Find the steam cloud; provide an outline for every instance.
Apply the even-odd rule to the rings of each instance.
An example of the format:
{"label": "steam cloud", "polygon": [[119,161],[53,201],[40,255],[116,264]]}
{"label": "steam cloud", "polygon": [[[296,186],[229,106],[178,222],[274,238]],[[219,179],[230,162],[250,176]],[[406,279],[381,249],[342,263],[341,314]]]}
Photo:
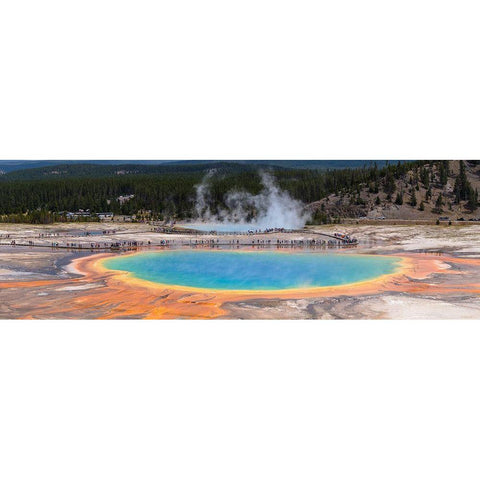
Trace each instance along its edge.
{"label": "steam cloud", "polygon": [[260,172],[263,189],[259,194],[255,195],[242,191],[232,191],[226,194],[224,201],[227,209],[220,209],[217,214],[212,213],[210,206],[210,180],[216,171],[212,170],[204,178],[201,184],[196,186],[196,201],[195,205],[197,216],[200,220],[208,223],[233,224],[239,223],[252,225],[252,229],[282,228],[289,229],[296,229],[303,228],[310,217],[310,213],[306,211],[302,202],[291,197],[287,192],[280,189],[271,175],[265,172]]}

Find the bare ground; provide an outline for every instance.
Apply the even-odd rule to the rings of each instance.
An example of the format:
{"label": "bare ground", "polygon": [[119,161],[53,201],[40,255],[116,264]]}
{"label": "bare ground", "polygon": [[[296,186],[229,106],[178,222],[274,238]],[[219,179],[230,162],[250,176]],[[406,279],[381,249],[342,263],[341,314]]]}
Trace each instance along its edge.
{"label": "bare ground", "polygon": [[[400,292],[387,292],[376,295],[346,296],[292,300],[259,299],[225,304],[228,318],[291,319],[389,319],[480,318],[480,296],[459,291],[443,295],[423,293],[413,295]],[[309,228],[307,232],[299,234],[281,234],[246,236],[247,241],[270,238],[285,240],[314,238],[316,233],[327,233],[340,232],[352,234],[359,239],[358,253],[381,253],[421,252],[433,255],[447,254],[463,258],[480,258],[480,225],[451,226],[441,225],[408,226],[378,225],[337,225]],[[83,232],[113,227],[103,224],[83,224],[72,227],[68,225],[36,226],[14,225],[0,225],[1,242],[8,243],[11,239],[50,243],[51,238],[38,236],[57,234],[60,241],[84,241],[137,241],[150,242],[154,245],[161,244],[162,240],[175,240],[177,247],[201,237],[193,236],[158,234],[143,224],[125,224],[115,225],[116,232],[85,239]],[[78,278],[78,275],[68,270],[67,266],[74,257],[91,253],[62,249],[23,247],[4,245],[0,247],[0,281],[25,281]],[[52,286],[41,289],[28,287],[0,289],[0,318],[22,318],[24,312],[41,303],[42,297],[56,298],[59,305],[68,304],[72,299],[90,289],[104,288],[101,283],[78,284],[73,283],[60,286]],[[470,265],[461,266],[463,273],[462,280],[480,285],[480,270]],[[81,312],[81,318],[97,318],[99,312],[108,309],[108,305],[92,305]],[[433,285],[441,283],[459,281],[443,275],[434,275],[423,282]],[[67,318],[79,318],[71,310]],[[215,239],[215,236],[200,236],[205,239]],[[38,318],[50,318],[39,313]]]}

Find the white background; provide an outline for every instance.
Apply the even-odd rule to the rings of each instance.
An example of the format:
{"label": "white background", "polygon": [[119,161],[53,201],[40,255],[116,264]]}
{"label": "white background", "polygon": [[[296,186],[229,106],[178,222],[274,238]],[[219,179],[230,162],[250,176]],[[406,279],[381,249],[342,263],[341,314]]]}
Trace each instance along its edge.
{"label": "white background", "polygon": [[[480,158],[479,121],[478,2],[457,1],[207,1],[1,1],[0,5],[0,159],[259,159]],[[5,322],[0,322],[0,479],[358,479],[479,479],[479,322],[180,322]]]}

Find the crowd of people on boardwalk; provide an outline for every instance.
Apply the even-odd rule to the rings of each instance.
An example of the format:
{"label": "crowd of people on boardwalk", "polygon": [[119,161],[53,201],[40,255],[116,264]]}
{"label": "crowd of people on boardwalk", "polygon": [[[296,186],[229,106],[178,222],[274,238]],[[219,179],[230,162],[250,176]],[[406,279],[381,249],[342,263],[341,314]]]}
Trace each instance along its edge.
{"label": "crowd of people on boardwalk", "polygon": [[[30,246],[60,248],[85,249],[119,249],[123,248],[128,249],[152,245],[151,241],[134,241],[112,242],[93,242],[89,243],[71,242],[59,243],[61,242],[50,242],[50,244],[36,243],[32,240],[25,240],[25,243],[19,243],[15,240],[11,240],[9,245],[14,246]],[[163,245],[171,243],[164,240],[160,243]]]}
{"label": "crowd of people on boardwalk", "polygon": [[90,232],[88,231],[84,232],[85,237],[86,236],[99,235],[104,235],[115,234],[116,232],[116,230],[103,230],[100,232],[101,231]]}
{"label": "crowd of people on boardwalk", "polygon": [[60,235],[60,233],[58,232],[48,232],[46,233],[40,233],[36,236],[39,238],[52,237],[59,237]]}
{"label": "crowd of people on boardwalk", "polygon": [[63,233],[59,232],[54,232],[40,233],[36,236],[39,238],[54,237],[62,237],[83,236],[87,236],[106,235],[115,234],[116,230],[100,230],[98,231],[92,231],[72,232],[68,232]]}
{"label": "crowd of people on boardwalk", "polygon": [[[89,244],[70,242],[66,242],[66,248],[79,248],[102,249],[109,249],[134,248],[151,245],[151,241],[125,241],[121,242],[92,242]],[[57,244],[51,246],[59,246],[57,242]]]}
{"label": "crowd of people on boardwalk", "polygon": [[254,230],[252,229],[247,232],[249,235],[267,233],[284,233],[286,230],[283,228],[267,228],[263,230],[259,229]]}
{"label": "crowd of people on boardwalk", "polygon": [[183,245],[196,246],[210,246],[214,245],[231,246],[239,245],[248,246],[289,246],[293,247],[316,246],[338,246],[343,245],[346,243],[357,243],[355,242],[347,242],[338,240],[330,239],[327,240],[315,238],[305,239],[265,239],[263,238],[253,239],[246,242],[239,239],[225,239],[216,237],[218,238],[204,238],[192,240],[191,238],[188,242],[183,241]]}
{"label": "crowd of people on boardwalk", "polygon": [[[255,233],[264,233],[285,232],[285,229],[267,229],[262,232],[257,230],[236,234],[211,234],[199,233],[194,236],[188,235],[175,238],[161,238],[154,242],[150,240],[141,241],[135,240],[118,241],[116,238],[101,242],[52,241],[48,244],[41,242],[36,243],[32,240],[24,239],[10,239],[10,234],[0,234],[0,238],[9,238],[8,245],[18,245],[59,248],[108,250],[112,249],[116,250],[123,249],[127,250],[141,247],[158,246],[172,247],[177,246],[177,241],[179,246],[275,246],[279,247],[288,246],[292,247],[319,246],[331,247],[358,244],[357,239],[347,234],[335,233],[328,238],[323,237],[305,238],[290,238],[270,237],[250,238]],[[42,239],[46,237],[75,237],[73,233],[46,232],[48,233],[38,233],[36,237]],[[96,232],[78,232],[76,236],[93,235],[106,235],[115,234],[117,230],[105,230]]]}
{"label": "crowd of people on boardwalk", "polygon": [[[315,238],[305,239],[271,239],[259,238],[246,241],[238,238],[232,239],[218,236],[215,238],[191,238],[179,241],[180,246],[209,246],[213,245],[222,246],[250,246],[305,246],[338,246],[348,244],[357,244],[356,239],[338,237],[338,240],[332,238],[327,240]],[[9,245],[45,246],[49,246],[53,248],[92,249],[132,249],[149,246],[176,246],[178,242],[174,239],[162,239],[157,243],[152,244],[152,240],[142,241],[128,241],[96,242],[84,243],[86,242],[62,242],[54,241],[49,244],[40,243],[36,243],[32,240],[26,240],[20,244],[15,240],[10,240]]]}

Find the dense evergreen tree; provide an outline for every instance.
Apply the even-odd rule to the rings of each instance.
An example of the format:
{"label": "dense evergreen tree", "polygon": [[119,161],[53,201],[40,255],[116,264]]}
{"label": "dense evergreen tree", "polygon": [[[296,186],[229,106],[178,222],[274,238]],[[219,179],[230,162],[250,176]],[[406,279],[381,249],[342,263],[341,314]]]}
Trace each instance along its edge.
{"label": "dense evergreen tree", "polygon": [[466,206],[470,211],[474,211],[478,206],[478,191],[477,189],[473,190],[473,188],[470,188],[468,194],[468,200]]}
{"label": "dense evergreen tree", "polygon": [[386,194],[391,196],[395,191],[396,188],[394,174],[393,176],[392,169],[388,166],[387,169],[384,180],[384,187],[383,189]]}
{"label": "dense evergreen tree", "polygon": [[461,201],[468,200],[469,193],[472,188],[467,178],[466,174],[465,163],[462,161],[460,161],[460,170],[455,182],[454,189],[455,196],[455,200],[458,204]]}
{"label": "dense evergreen tree", "polygon": [[412,189],[412,191],[410,195],[410,204],[413,208],[414,207],[417,205],[417,200],[415,192],[416,191]]}
{"label": "dense evergreen tree", "polygon": [[420,177],[421,181],[426,189],[428,190],[430,185],[430,181],[428,172],[427,168],[423,167],[421,167],[420,173]]}
{"label": "dense evergreen tree", "polygon": [[425,194],[425,201],[429,202],[428,201],[432,198],[432,191],[430,186],[429,185],[428,189]]}
{"label": "dense evergreen tree", "polygon": [[440,182],[443,187],[447,184],[448,180],[449,169],[449,165],[448,161],[440,161],[439,163],[438,161]]}
{"label": "dense evergreen tree", "polygon": [[442,194],[440,193],[437,198],[434,209],[431,210],[435,213],[442,213],[442,208],[444,204]]}
{"label": "dense evergreen tree", "polygon": [[[65,213],[81,209],[93,212],[111,211],[115,214],[131,215],[141,211],[150,211],[153,218],[167,218],[187,219],[195,216],[196,188],[208,176],[208,206],[213,213],[226,208],[225,197],[228,192],[241,190],[257,195],[262,189],[261,177],[257,165],[227,162],[213,164],[206,162],[202,164],[176,166],[114,165],[86,165],[78,164],[11,172],[0,176],[0,219],[4,221],[18,221],[43,223],[67,219]],[[364,191],[376,195],[375,204],[380,205],[379,190],[385,191],[387,201],[391,201],[399,185],[396,203],[403,204],[403,188],[409,187],[410,205],[416,205],[420,181],[427,189],[425,201],[432,199],[432,171],[437,171],[440,184],[445,185],[450,174],[448,161],[420,161],[399,164],[386,163],[382,168],[376,163],[359,168],[325,169],[261,167],[270,172],[280,188],[306,204],[324,199],[322,221],[327,219],[325,205],[328,201],[328,195],[336,194],[339,198],[350,198],[352,206],[363,206],[365,202]],[[471,210],[478,204],[478,195],[467,180],[465,162],[460,162],[460,172],[455,181],[454,193],[457,202],[466,201]],[[121,196],[133,196],[125,202]]]}

